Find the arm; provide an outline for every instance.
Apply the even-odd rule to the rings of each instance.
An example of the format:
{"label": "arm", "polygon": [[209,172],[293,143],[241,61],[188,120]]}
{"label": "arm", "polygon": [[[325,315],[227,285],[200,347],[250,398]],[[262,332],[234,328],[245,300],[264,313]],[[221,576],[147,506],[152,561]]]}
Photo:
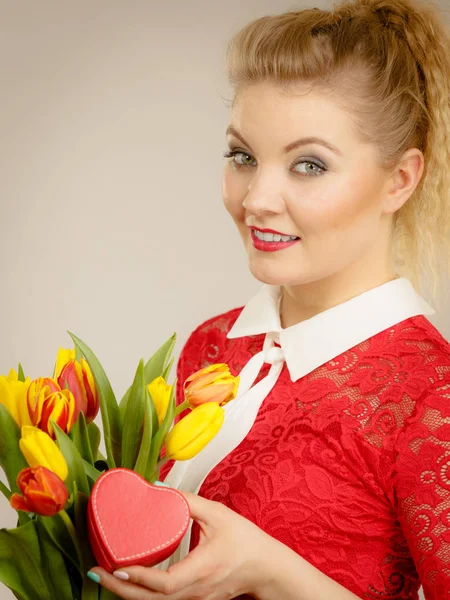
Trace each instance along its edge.
{"label": "arm", "polygon": [[[397,458],[393,482],[397,506],[397,514],[423,587],[426,600],[441,600],[450,597],[450,554],[448,550],[450,539],[450,402],[445,390],[446,384],[444,380],[418,408],[413,418],[405,427],[397,442],[396,448]],[[447,374],[447,389],[449,381]]]}
{"label": "arm", "polygon": [[183,491],[190,506],[191,515],[201,526],[201,537],[199,545],[182,560],[166,570],[136,566],[121,569],[115,578],[98,567],[92,571],[100,577],[100,584],[126,600],[191,600],[195,598],[213,599],[218,598],[238,598],[247,593],[260,600],[357,600],[356,596],[315,568],[282,543],[267,534],[250,521],[221,504]]}
{"label": "arm", "polygon": [[266,556],[263,567],[268,574],[268,581],[260,589],[256,590],[256,599],[261,600],[307,600],[356,600],[358,597],[324,574],[282,543],[274,540],[276,548],[270,556]]}

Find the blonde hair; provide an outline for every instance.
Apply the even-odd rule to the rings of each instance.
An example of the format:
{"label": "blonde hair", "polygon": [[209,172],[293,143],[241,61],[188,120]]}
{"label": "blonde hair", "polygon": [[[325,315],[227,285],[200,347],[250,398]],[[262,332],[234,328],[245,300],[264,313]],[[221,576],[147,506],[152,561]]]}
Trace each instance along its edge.
{"label": "blonde hair", "polygon": [[413,195],[395,214],[393,236],[394,254],[397,273],[409,277],[419,291],[426,280],[433,300],[437,301],[442,279],[448,282],[450,246],[450,38],[448,29],[441,24],[442,18],[436,5],[419,4],[417,0],[356,0],[337,3],[330,12],[315,8],[259,18],[249,23],[232,38],[227,49],[228,78],[235,93],[234,103],[242,86],[263,81],[276,83],[288,90],[291,84],[306,82],[332,93],[353,117],[359,136],[377,146],[380,166],[389,171],[397,165],[404,152],[410,148],[418,148],[423,152],[425,161],[424,173]]}

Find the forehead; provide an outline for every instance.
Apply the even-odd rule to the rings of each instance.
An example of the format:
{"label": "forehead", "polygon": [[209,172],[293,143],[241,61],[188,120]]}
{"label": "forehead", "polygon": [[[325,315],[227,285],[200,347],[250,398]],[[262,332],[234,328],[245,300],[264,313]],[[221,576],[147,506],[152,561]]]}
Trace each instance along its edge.
{"label": "forehead", "polygon": [[356,143],[358,141],[354,122],[350,115],[341,105],[337,97],[330,91],[321,90],[308,84],[291,84],[287,88],[273,83],[261,82],[247,85],[239,89],[232,108],[231,124],[245,136],[252,136],[256,139],[261,136],[270,137],[272,142],[279,140],[280,144],[291,141],[296,136],[321,136],[338,146],[345,140]]}

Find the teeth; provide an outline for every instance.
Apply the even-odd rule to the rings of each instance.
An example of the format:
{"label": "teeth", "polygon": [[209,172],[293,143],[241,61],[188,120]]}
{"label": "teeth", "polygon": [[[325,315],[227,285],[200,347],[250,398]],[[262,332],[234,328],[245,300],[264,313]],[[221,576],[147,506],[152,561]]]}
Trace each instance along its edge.
{"label": "teeth", "polygon": [[254,233],[257,238],[263,241],[270,242],[279,242],[281,241],[286,242],[298,239],[296,236],[283,235],[264,232],[264,233],[254,229]]}

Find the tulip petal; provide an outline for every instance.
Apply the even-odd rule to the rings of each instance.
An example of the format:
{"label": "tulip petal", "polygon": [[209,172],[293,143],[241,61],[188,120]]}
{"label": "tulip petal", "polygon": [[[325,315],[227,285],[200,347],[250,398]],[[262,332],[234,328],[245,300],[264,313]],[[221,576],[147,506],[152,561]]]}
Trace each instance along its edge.
{"label": "tulip petal", "polygon": [[68,468],[64,458],[60,450],[56,444],[47,433],[35,427],[23,426],[21,433],[22,437],[19,443],[20,448],[29,466],[34,467],[42,466],[57,474],[64,482],[68,475]]}
{"label": "tulip petal", "polygon": [[165,441],[167,456],[175,460],[187,460],[198,454],[217,433],[221,427],[224,419],[224,412],[218,403],[211,402],[202,405],[196,408],[190,413],[176,424],[168,434]]}
{"label": "tulip petal", "polygon": [[17,493],[13,493],[10,499],[10,504],[14,509],[18,511],[31,512],[31,510],[27,503],[26,499],[21,495]]}
{"label": "tulip petal", "polygon": [[225,372],[229,370],[228,364],[224,363],[217,363],[201,369],[191,374],[191,375],[185,380],[189,382],[194,380],[208,373],[215,372]]}
{"label": "tulip petal", "polygon": [[70,360],[75,359],[75,353],[76,355],[75,349],[67,349],[59,348],[55,365],[54,372],[54,377],[56,380],[59,376],[63,368]]}
{"label": "tulip petal", "polygon": [[68,498],[68,490],[60,478],[54,473],[43,467],[27,468],[21,471],[17,479],[17,483],[23,495],[23,502],[15,497],[14,503],[18,506],[27,506],[26,510],[45,516],[51,516],[63,509]]}
{"label": "tulip petal", "polygon": [[18,425],[20,426],[20,416],[17,404],[12,390],[12,386],[10,381],[4,376],[0,376],[0,403],[4,405],[12,416]]}

